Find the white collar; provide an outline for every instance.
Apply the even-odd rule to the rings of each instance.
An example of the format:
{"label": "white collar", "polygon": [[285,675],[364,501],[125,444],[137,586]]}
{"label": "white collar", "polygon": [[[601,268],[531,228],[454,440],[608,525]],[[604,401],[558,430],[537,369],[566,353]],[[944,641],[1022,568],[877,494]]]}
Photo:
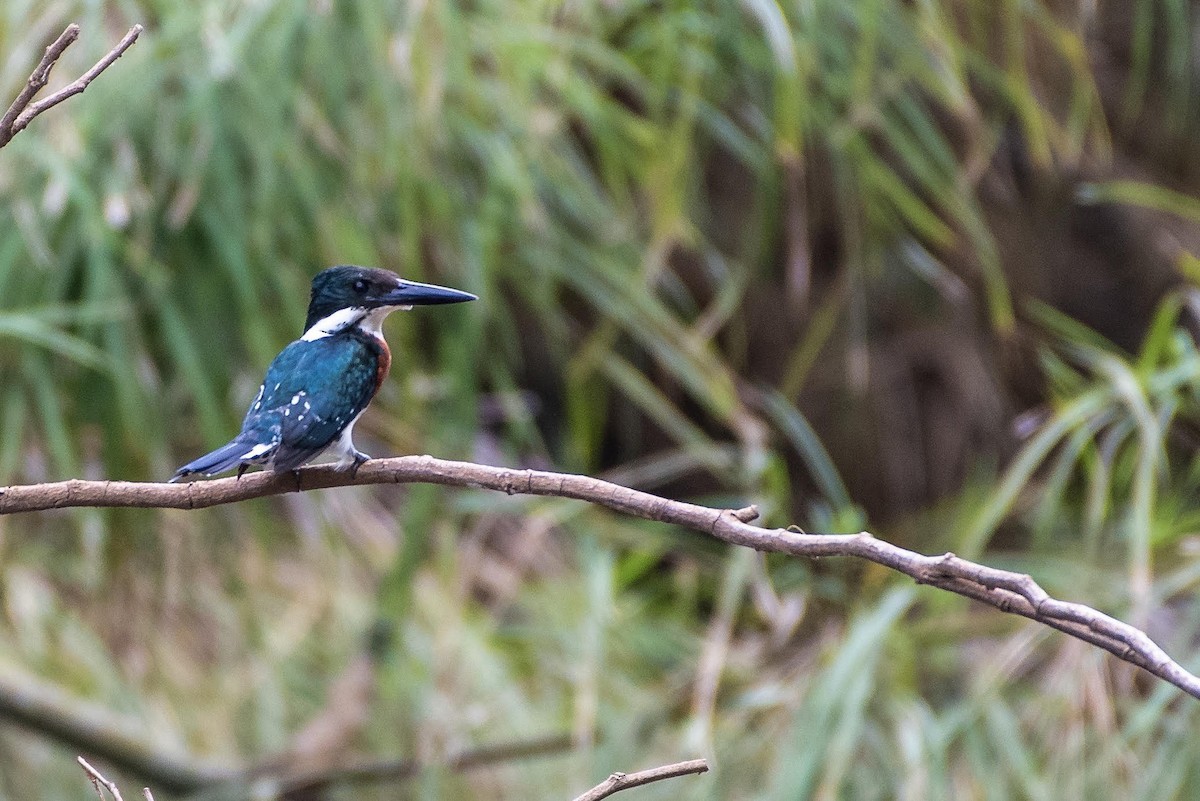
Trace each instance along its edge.
{"label": "white collar", "polygon": [[352,326],[356,326],[365,333],[382,339],[382,324],[387,315],[396,310],[410,310],[412,306],[385,306],[368,310],[364,307],[351,307],[341,309],[319,320],[310,327],[301,338],[304,341],[314,341],[343,331]]}

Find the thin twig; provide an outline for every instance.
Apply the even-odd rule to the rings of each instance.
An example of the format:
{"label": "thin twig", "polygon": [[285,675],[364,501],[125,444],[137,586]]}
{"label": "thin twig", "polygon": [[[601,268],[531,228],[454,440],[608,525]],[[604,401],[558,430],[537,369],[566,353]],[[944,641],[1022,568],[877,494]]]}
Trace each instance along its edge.
{"label": "thin twig", "polygon": [[518,470],[436,459],[428,455],[369,460],[354,474],[323,465],[283,474],[260,472],[243,477],[180,484],[77,480],[0,488],[0,514],[78,507],[124,507],[196,509],[291,492],[344,486],[401,483],[425,483],[578,499],[641,518],[679,525],[738,546],[808,558],[851,557],[877,563],[926,584],[985,603],[1004,612],[1035,620],[1103,649],[1200,699],[1200,679],[1175,662],[1141,630],[1085,605],[1054,599],[1028,575],[992,568],[959,558],[952,553],[930,557],[877,539],[867,532],[852,534],[814,534],[782,529],[766,529],[749,524],[753,510],[722,510],[672,500],[585,476],[530,470]]}
{"label": "thin twig", "polygon": [[646,770],[630,774],[614,773],[603,782],[585,793],[577,797],[574,801],[598,801],[620,791],[667,779],[688,775],[705,773],[710,769],[705,759],[697,759]]}
{"label": "thin twig", "polygon": [[78,756],[77,761],[89,776],[101,800],[103,801],[103,795],[99,788],[102,784],[110,793],[116,801],[123,801],[119,789],[115,783],[107,779],[95,768],[91,765],[81,756]]}
{"label": "thin twig", "polygon": [[0,120],[0,147],[4,146],[42,112],[85,90],[90,83],[122,55],[136,40],[144,28],[139,24],[135,24],[117,45],[90,69],[76,80],[51,95],[36,102],[32,102],[34,97],[48,82],[51,71],[66,50],[79,37],[80,27],[72,22],[55,41],[48,46],[41,60],[30,76],[26,84]]}

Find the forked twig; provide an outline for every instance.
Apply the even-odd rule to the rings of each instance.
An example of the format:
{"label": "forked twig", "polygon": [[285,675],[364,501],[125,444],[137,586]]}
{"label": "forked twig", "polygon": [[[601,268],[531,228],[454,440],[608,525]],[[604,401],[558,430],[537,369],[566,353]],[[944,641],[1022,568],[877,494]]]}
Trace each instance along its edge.
{"label": "forked twig", "polygon": [[116,801],[123,801],[120,791],[116,784],[105,777],[85,759],[81,756],[78,756],[77,761],[88,775],[101,801],[105,801],[101,787],[102,786],[107,789]]}
{"label": "forked twig", "polygon": [[[123,801],[119,788],[115,783],[109,780],[81,756],[77,756],[77,761],[88,775],[101,801],[105,801],[101,787],[107,789],[115,801]],[[149,787],[143,787],[142,793],[145,801],[155,801]]]}
{"label": "forked twig", "polygon": [[68,47],[79,37],[80,26],[72,22],[56,40],[47,47],[41,60],[30,76],[26,84],[0,119],[0,147],[4,146],[42,112],[85,90],[90,83],[122,55],[136,40],[144,28],[137,23],[130,29],[118,44],[90,69],[73,82],[43,99],[33,102],[33,98],[48,82],[51,71]]}

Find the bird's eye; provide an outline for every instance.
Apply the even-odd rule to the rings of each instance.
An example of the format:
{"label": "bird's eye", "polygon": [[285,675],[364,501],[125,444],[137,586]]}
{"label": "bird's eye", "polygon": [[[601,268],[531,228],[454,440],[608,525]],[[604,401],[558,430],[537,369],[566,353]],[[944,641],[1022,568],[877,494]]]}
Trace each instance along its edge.
{"label": "bird's eye", "polygon": [[364,279],[359,279],[354,282],[353,287],[355,291],[361,294],[366,292],[368,288],[368,284]]}

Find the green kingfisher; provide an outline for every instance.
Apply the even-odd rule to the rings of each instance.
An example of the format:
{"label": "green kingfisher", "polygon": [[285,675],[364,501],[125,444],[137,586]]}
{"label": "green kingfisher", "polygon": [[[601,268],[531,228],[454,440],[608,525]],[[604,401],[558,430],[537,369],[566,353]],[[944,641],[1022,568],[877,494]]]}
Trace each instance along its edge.
{"label": "green kingfisher", "polygon": [[477,296],[453,289],[405,280],[390,271],[354,266],[334,266],[314,276],[304,335],[284,348],[271,364],[243,421],[241,432],[229,443],[177,469],[172,483],[192,474],[211,476],[237,467],[239,478],[250,465],[265,465],[275,472],[293,471],[328,450],[339,457],[339,468],[355,470],[370,457],[354,448],[351,429],[380,387],[390,369],[391,353],[382,334],[383,319],[394,310],[408,310],[417,305],[449,304],[475,300]]}

